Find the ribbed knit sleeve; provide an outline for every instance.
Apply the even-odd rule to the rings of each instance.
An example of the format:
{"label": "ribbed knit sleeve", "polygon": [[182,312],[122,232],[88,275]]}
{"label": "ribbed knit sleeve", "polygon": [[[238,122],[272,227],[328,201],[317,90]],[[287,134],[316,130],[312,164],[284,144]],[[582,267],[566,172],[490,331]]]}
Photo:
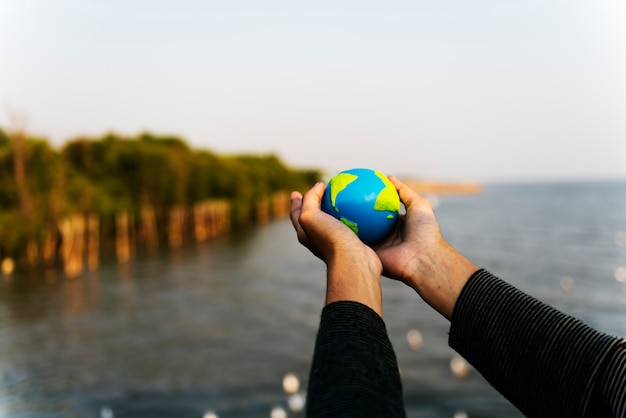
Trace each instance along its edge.
{"label": "ribbed knit sleeve", "polygon": [[562,313],[531,297],[484,270],[479,270],[471,277],[458,298],[452,317],[449,339],[449,344],[477,369],[494,387],[529,417],[626,417],[626,341],[598,332],[576,319]]}
{"label": "ribbed knit sleeve", "polygon": [[307,417],[404,417],[405,413],[397,361],[382,318],[370,308],[357,302],[344,301],[330,304],[323,309],[310,373],[307,398]]}

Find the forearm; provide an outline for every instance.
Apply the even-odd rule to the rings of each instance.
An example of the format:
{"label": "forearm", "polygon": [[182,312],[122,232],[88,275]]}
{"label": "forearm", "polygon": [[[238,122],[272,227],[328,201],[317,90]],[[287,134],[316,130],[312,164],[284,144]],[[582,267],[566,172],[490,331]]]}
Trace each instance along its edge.
{"label": "forearm", "polygon": [[[473,275],[460,294],[452,316],[449,341],[451,347],[462,355],[499,391],[528,416],[606,416],[607,410],[624,408],[624,342],[594,330],[581,322],[546,305],[507,284],[484,270],[480,270]],[[608,395],[613,384],[621,385],[621,402],[618,395]],[[622,364],[621,371],[609,373],[607,367]]]}
{"label": "forearm", "polygon": [[400,380],[396,358],[382,318],[371,309],[359,303],[346,301],[328,304],[323,310],[309,380],[307,400],[307,417],[329,416],[354,417],[405,417]]}

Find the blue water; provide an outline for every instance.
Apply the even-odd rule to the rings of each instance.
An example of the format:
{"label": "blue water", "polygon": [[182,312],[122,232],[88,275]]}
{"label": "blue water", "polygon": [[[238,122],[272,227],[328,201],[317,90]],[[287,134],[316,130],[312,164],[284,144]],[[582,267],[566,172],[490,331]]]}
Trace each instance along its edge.
{"label": "blue water", "polygon": [[[140,257],[123,266],[106,259],[98,271],[73,280],[47,275],[23,275],[0,279],[0,417],[202,417],[210,412],[219,417],[269,417],[273,408],[283,408],[291,418],[304,416],[289,409],[288,399],[281,386],[284,374],[296,373],[304,392],[324,294],[324,266],[297,243],[289,221],[278,220],[243,233],[151,258]],[[615,279],[615,270],[626,265],[626,182],[488,185],[479,196],[440,196],[432,199],[444,236],[472,261],[536,297],[608,333],[626,336],[626,286]],[[452,417],[463,410],[469,417],[513,417],[522,416],[474,370],[465,378],[455,377],[449,366],[454,353],[447,345],[448,322],[426,305],[417,295],[399,282],[383,281],[385,321],[401,367],[407,412],[410,417]],[[407,343],[407,331],[420,330],[424,346],[413,351]]]}

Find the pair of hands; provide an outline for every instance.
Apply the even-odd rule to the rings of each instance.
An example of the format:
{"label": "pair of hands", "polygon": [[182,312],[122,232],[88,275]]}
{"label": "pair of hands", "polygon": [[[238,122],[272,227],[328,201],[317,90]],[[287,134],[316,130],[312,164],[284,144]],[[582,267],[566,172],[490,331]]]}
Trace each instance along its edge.
{"label": "pair of hands", "polygon": [[422,298],[450,320],[457,297],[466,281],[477,268],[455,250],[444,240],[430,203],[396,178],[389,175],[390,181],[394,184],[406,209],[406,214],[399,217],[397,227],[385,241],[372,248],[362,243],[353,231],[341,222],[321,210],[321,202],[325,187],[323,183],[317,183],[303,195],[298,192],[292,192],[290,217],[299,241],[327,265],[327,285],[326,304],[347,299],[365,304],[382,316],[382,293],[380,285],[381,275],[403,282],[419,293]]}

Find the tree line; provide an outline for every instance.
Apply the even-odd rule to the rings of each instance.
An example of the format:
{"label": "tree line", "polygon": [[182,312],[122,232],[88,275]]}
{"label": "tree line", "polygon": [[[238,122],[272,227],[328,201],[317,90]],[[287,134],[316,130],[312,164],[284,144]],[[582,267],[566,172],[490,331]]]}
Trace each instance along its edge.
{"label": "tree line", "polygon": [[32,136],[20,131],[8,131],[0,128],[0,260],[10,258],[21,264],[56,263],[63,254],[63,244],[71,240],[76,245],[73,235],[64,235],[64,225],[74,225],[67,219],[81,219],[80,235],[85,230],[97,234],[99,252],[114,248],[122,233],[127,234],[132,242],[146,241],[148,247],[161,245],[173,236],[209,228],[221,217],[224,229],[241,228],[285,211],[285,195],[291,190],[304,190],[319,179],[322,174],[316,169],[301,169],[290,167],[274,154],[262,155],[251,154],[223,155],[207,150],[192,149],[182,138],[144,132],[132,137],[109,133],[97,138],[81,137],[70,140],[58,149],[51,146],[46,139]]}

